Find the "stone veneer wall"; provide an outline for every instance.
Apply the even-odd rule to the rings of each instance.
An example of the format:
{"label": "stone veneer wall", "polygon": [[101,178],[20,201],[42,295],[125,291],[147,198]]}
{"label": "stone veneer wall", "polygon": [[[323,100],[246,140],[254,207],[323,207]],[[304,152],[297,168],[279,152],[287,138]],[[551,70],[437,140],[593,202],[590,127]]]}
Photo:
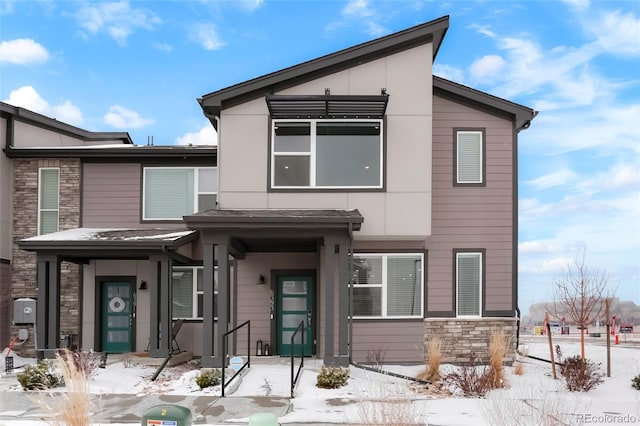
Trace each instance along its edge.
{"label": "stone veneer wall", "polygon": [[478,358],[478,363],[487,364],[489,359],[488,352],[490,337],[492,329],[504,329],[510,337],[510,341],[505,359],[506,363],[510,364],[515,360],[516,338],[516,332],[517,322],[516,318],[475,318],[471,319],[451,318],[428,318],[424,320],[425,332],[424,342],[425,350],[425,361],[428,357],[428,340],[435,335],[442,339],[442,363],[462,364],[468,362],[470,353],[474,351]]}
{"label": "stone veneer wall", "polygon": [[[80,227],[80,193],[81,165],[79,159],[14,159],[14,192],[12,197],[13,209],[13,253],[12,260],[11,293],[12,299],[25,297],[37,299],[36,276],[36,253],[19,250],[18,243],[21,239],[37,236],[38,211],[38,171],[40,167],[59,167],[60,173],[59,231]],[[60,314],[60,334],[74,333],[79,335],[80,307],[80,266],[63,261],[60,270],[60,293],[61,297]],[[16,337],[20,328],[29,328],[30,338],[23,346],[16,346],[15,350],[19,353],[29,355],[34,353],[35,344],[32,326],[16,325],[12,322],[11,335]]]}

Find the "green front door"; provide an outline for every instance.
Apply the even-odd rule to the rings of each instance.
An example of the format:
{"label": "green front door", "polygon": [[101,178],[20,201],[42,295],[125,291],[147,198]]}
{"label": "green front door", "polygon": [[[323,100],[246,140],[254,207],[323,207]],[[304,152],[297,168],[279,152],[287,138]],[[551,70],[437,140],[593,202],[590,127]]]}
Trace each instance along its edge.
{"label": "green front door", "polygon": [[277,321],[278,353],[282,356],[288,356],[292,354],[291,338],[301,322],[304,322],[304,342],[300,331],[296,334],[294,345],[294,355],[299,356],[301,343],[305,356],[312,356],[312,344],[314,340],[313,327],[314,288],[312,276],[280,276],[277,280]]}
{"label": "green front door", "polygon": [[102,309],[102,352],[119,353],[130,352],[132,348],[132,285],[128,282],[104,282],[102,285],[102,295],[101,299]]}

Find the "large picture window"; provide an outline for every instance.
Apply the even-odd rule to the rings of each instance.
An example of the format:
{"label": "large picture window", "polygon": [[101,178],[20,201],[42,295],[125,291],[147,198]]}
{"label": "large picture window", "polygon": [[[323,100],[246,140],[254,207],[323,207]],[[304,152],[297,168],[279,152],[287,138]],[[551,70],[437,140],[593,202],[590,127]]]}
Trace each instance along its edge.
{"label": "large picture window", "polygon": [[[173,290],[173,319],[203,319],[203,300],[204,296],[203,285],[203,267],[174,267],[172,272]],[[217,271],[214,271],[214,317],[217,317],[217,294],[218,290],[217,275]]]}
{"label": "large picture window", "polygon": [[336,188],[382,188],[383,162],[382,120],[346,120],[342,121],[330,120],[290,120],[286,121],[274,120],[273,125],[271,165],[271,188],[317,188],[321,189]]}
{"label": "large picture window", "polygon": [[481,312],[483,276],[483,252],[457,252],[455,255],[456,292],[457,306],[457,316],[481,316]]}
{"label": "large picture window", "polygon": [[195,212],[215,208],[217,196],[217,168],[148,167],[144,169],[143,214],[143,220],[181,220],[184,215],[189,215]]}
{"label": "large picture window", "polygon": [[400,318],[423,317],[423,297],[424,291],[423,268],[424,254],[402,254],[358,254],[354,255],[352,280],[353,286],[353,316],[357,318],[383,318],[396,317]]}
{"label": "large picture window", "polygon": [[59,200],[60,172],[59,168],[39,168],[38,187],[38,234],[41,235],[59,231]]}
{"label": "large picture window", "polygon": [[455,172],[455,184],[460,185],[484,185],[484,130],[468,130],[456,129],[455,134],[455,159],[456,163]]}

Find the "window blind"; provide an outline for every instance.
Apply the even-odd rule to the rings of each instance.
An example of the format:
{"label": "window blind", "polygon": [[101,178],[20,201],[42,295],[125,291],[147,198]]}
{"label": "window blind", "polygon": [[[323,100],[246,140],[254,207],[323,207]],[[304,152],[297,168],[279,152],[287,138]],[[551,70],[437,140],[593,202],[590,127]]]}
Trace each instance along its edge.
{"label": "window blind", "polygon": [[479,132],[458,132],[457,139],[457,181],[460,183],[482,183],[482,134]]}
{"label": "window blind", "polygon": [[481,255],[478,253],[470,254],[457,254],[457,308],[459,316],[480,316],[480,297],[481,275]]}
{"label": "window blind", "polygon": [[146,174],[145,179],[145,197],[144,204],[145,208],[144,219],[182,219],[182,216],[194,213],[194,169],[179,169],[149,168],[145,170]]}

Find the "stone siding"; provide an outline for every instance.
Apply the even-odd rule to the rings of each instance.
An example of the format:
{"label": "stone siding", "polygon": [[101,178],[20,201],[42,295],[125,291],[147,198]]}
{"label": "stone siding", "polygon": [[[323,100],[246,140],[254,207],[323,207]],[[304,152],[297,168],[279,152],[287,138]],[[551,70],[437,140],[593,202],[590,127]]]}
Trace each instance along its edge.
{"label": "stone siding", "polygon": [[[11,293],[12,299],[25,297],[37,298],[36,275],[36,253],[19,250],[18,241],[37,235],[38,211],[38,170],[42,167],[59,167],[60,173],[59,231],[80,227],[80,198],[81,164],[79,159],[15,159],[14,163],[13,224],[13,247],[11,285]],[[62,334],[73,333],[78,334],[80,326],[80,266],[62,261],[60,268],[60,330]],[[23,346],[15,349],[26,354],[31,354],[34,348],[33,327],[17,326],[11,325],[11,335],[16,337],[20,328],[29,328],[30,338]]]}
{"label": "stone siding", "polygon": [[472,319],[450,318],[429,318],[424,320],[425,332],[424,343],[426,360],[428,357],[428,342],[431,337],[436,336],[442,338],[442,363],[462,364],[468,362],[470,353],[474,352],[478,358],[478,363],[487,364],[489,359],[489,346],[490,336],[493,329],[504,330],[510,338],[505,360],[508,365],[514,361],[516,340],[516,318],[484,318]]}

